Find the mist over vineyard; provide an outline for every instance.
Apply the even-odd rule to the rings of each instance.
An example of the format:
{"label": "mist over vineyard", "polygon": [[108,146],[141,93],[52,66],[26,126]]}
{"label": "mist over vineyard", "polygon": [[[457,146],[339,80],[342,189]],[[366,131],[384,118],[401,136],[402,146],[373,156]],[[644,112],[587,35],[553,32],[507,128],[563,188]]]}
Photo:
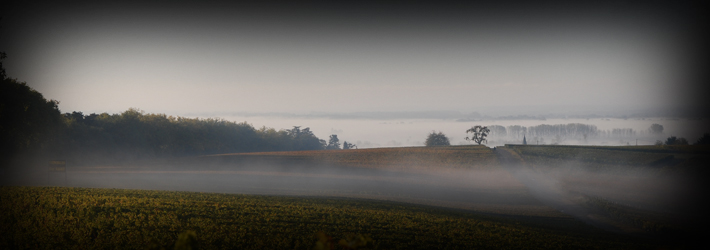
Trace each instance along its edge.
{"label": "mist over vineyard", "polygon": [[577,216],[584,221],[589,209],[569,204],[580,197],[601,197],[612,202],[656,212],[670,214],[684,222],[702,215],[701,200],[694,198],[703,187],[702,180],[694,178],[688,171],[697,171],[698,163],[678,169],[669,168],[678,161],[667,162],[668,154],[624,152],[584,149],[592,153],[573,153],[574,148],[531,148],[520,152],[527,160],[526,166],[499,162],[493,151],[484,146],[471,150],[467,147],[434,149],[422,147],[373,149],[232,154],[196,157],[168,158],[154,158],[109,164],[97,164],[90,160],[78,165],[74,164],[64,173],[47,173],[42,161],[30,162],[24,168],[7,170],[0,181],[1,185],[60,186],[184,191],[244,194],[337,197],[349,197],[398,201],[463,209],[493,214],[516,214],[562,212]]}
{"label": "mist over vineyard", "polygon": [[382,249],[691,249],[704,238],[710,215],[707,211],[710,170],[710,125],[705,62],[707,15],[694,1],[651,1],[545,3],[524,1],[448,4],[421,2],[276,2],[170,1],[111,2],[13,1],[0,7],[0,241],[0,249],[128,248],[179,249],[179,240],[200,242],[207,249],[377,249],[376,241]]}

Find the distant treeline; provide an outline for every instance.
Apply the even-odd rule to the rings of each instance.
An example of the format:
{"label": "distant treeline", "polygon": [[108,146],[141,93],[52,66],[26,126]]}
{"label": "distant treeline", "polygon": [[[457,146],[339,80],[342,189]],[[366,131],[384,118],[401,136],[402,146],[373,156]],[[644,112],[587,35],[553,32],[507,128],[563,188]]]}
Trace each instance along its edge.
{"label": "distant treeline", "polygon": [[157,157],[214,154],[241,152],[315,150],[325,149],[326,142],[316,137],[309,128],[302,129],[297,126],[287,130],[278,130],[264,127],[257,129],[245,122],[239,123],[213,118],[203,119],[168,116],[164,114],[147,114],[136,109],[130,109],[122,113],[110,115],[106,113],[85,115],[80,112],[64,113],[65,131],[60,137],[58,143],[69,152],[76,152],[87,153],[93,156],[102,155],[114,158],[137,157]]}
{"label": "distant treeline", "polygon": [[332,135],[329,142],[317,138],[309,128],[294,127],[290,129],[277,130],[264,127],[257,129],[245,122],[239,123],[218,119],[202,119],[168,116],[164,114],[148,114],[133,108],[119,114],[110,114],[106,113],[85,115],[81,112],[76,112],[61,114],[58,108],[58,101],[45,99],[41,93],[29,87],[26,83],[7,76],[1,63],[6,54],[0,52],[0,166],[5,166],[20,157],[22,161],[39,157],[47,157],[70,160],[74,162],[114,162],[156,157],[170,157],[241,152],[313,150],[327,149],[341,149],[337,136]]}
{"label": "distant treeline", "polygon": [[[630,128],[618,128],[610,130],[600,130],[595,125],[576,123],[571,123],[567,124],[557,124],[553,125],[543,124],[529,127],[517,125],[513,125],[505,127],[500,125],[493,125],[489,126],[491,138],[495,138],[499,140],[508,141],[522,141],[524,135],[529,140],[533,140],[537,143],[545,143],[544,139],[551,140],[551,144],[558,144],[568,140],[574,140],[580,142],[584,142],[590,139],[598,140],[609,139],[620,139],[637,138],[637,132],[643,133],[644,131],[636,131]],[[660,133],[649,130],[648,134]]]}
{"label": "distant treeline", "polygon": [[525,136],[552,137],[556,136],[569,137],[580,137],[584,138],[600,135],[603,131],[598,130],[596,126],[592,125],[576,123],[572,123],[568,124],[549,125],[545,124],[527,127],[526,126],[514,125],[505,127],[500,125],[495,125],[489,126],[491,136],[502,137],[508,137],[516,139],[521,139]]}
{"label": "distant treeline", "polygon": [[[627,144],[631,143],[630,139],[637,139],[641,138],[649,144],[649,138],[655,138],[664,137],[663,130],[663,126],[659,124],[653,124],[646,130],[639,131],[629,128],[616,128],[609,130],[600,130],[595,125],[575,123],[550,125],[544,124],[529,127],[517,125],[513,125],[505,127],[500,125],[494,125],[488,126],[491,138],[508,142],[520,143],[525,135],[529,141],[534,141],[538,144],[545,144],[544,139],[552,140],[550,144],[560,144],[567,140],[577,141],[577,143],[585,142],[589,139],[601,140],[614,139],[626,140]],[[678,138],[671,136],[664,141],[654,139],[656,145],[687,145],[691,143],[684,138]],[[710,134],[706,133],[693,144],[696,145],[705,145],[710,144]]]}
{"label": "distant treeline", "polygon": [[42,144],[32,148],[36,151],[40,151],[55,158],[68,159],[75,163],[92,162],[124,162],[159,157],[173,157],[242,152],[318,150],[327,148],[326,142],[316,137],[310,129],[295,126],[291,129],[277,130],[265,127],[257,129],[245,122],[240,123],[211,118],[205,119],[178,117],[161,114],[148,114],[137,109],[131,108],[119,114],[110,114],[106,113],[85,115],[81,112],[60,114],[58,127],[50,128],[52,133],[45,133],[46,140],[36,140]]}
{"label": "distant treeline", "polygon": [[[514,125],[505,127],[500,125],[492,125],[488,127],[491,131],[491,136],[504,137],[508,137],[516,139],[520,139],[525,135],[529,137],[550,137],[573,138],[611,137],[629,137],[634,136],[645,131],[639,131],[629,128],[617,128],[610,130],[600,130],[594,125],[575,123],[571,123],[567,124],[560,124],[552,125],[544,124],[526,127],[527,126]],[[659,133],[649,128],[648,133],[652,134]]]}

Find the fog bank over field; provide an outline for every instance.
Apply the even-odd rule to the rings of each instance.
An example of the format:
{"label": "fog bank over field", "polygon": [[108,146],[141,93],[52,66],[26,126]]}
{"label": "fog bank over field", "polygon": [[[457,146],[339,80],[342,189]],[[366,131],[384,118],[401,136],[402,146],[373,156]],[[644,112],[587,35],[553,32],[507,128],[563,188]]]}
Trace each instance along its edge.
{"label": "fog bank over field", "polygon": [[495,169],[474,171],[462,170],[427,171],[423,170],[413,172],[408,170],[347,168],[327,166],[316,166],[247,164],[238,166],[227,164],[186,164],[174,160],[170,163],[143,165],[69,167],[65,177],[63,173],[47,173],[43,167],[20,170],[10,170],[4,178],[0,178],[0,185],[61,186],[181,191],[270,195],[320,196],[331,197],[351,197],[399,201],[447,207],[467,209],[489,213],[511,213],[515,214],[542,213],[549,216],[561,216],[530,196],[524,186],[503,169]]}
{"label": "fog bank over field", "polygon": [[[227,115],[219,117],[227,120],[239,122],[246,122],[257,128],[264,126],[279,129],[288,129],[294,126],[310,127],[314,134],[320,138],[326,138],[332,134],[336,134],[340,140],[355,144],[360,148],[392,147],[409,146],[423,146],[427,135],[433,131],[442,131],[450,140],[452,145],[466,145],[472,143],[463,139],[468,135],[464,131],[476,125],[482,125],[487,126],[498,125],[505,127],[518,125],[527,127],[538,126],[543,124],[552,125],[582,124],[595,126],[599,132],[597,136],[590,135],[586,141],[580,136],[571,136],[564,138],[557,138],[553,135],[545,137],[540,136],[541,141],[535,141],[533,136],[528,133],[527,140],[528,144],[593,145],[652,145],[658,140],[665,141],[668,136],[684,137],[692,144],[705,133],[710,132],[710,119],[665,118],[661,117],[637,118],[573,118],[527,119],[499,119],[492,118],[466,121],[450,118],[410,118],[404,117],[388,119],[384,117],[346,118],[290,115],[284,114],[273,114],[271,115],[243,115],[239,116]],[[522,133],[517,137],[510,135],[505,136],[494,134],[489,135],[487,146],[499,146],[505,144],[522,144]],[[661,134],[651,134],[648,130],[652,124],[660,124],[665,128]],[[613,134],[613,129],[631,129],[633,133],[621,135]]]}
{"label": "fog bank over field", "polygon": [[[504,155],[512,150],[508,147],[500,147],[495,150],[483,149],[488,154],[499,155],[495,163],[468,169],[459,169],[428,163],[420,166],[397,164],[421,161],[410,155],[379,167],[368,167],[349,165],[333,165],[325,161],[300,161],[296,158],[277,158],[278,154],[268,155],[241,154],[255,157],[239,158],[240,154],[202,157],[188,157],[173,159],[156,159],[111,165],[69,165],[66,173],[47,173],[45,162],[37,162],[20,169],[6,169],[0,179],[0,185],[58,186],[184,191],[268,195],[282,195],[361,198],[387,200],[463,209],[485,213],[512,216],[558,217],[569,215],[603,229],[618,232],[628,232],[597,217],[606,216],[596,208],[589,206],[588,199],[597,198],[625,206],[662,215],[674,225],[688,223],[693,224],[691,219],[705,219],[700,210],[702,200],[696,197],[704,185],[700,180],[684,171],[644,165],[640,163],[632,166],[620,165],[609,167],[602,164],[582,164],[573,158],[541,164],[533,161],[521,163],[516,156]],[[343,151],[315,151],[298,155],[326,153],[334,156]],[[626,152],[614,156],[633,158],[634,154]],[[390,152],[390,160],[403,156]],[[348,150],[354,154],[358,150]]]}

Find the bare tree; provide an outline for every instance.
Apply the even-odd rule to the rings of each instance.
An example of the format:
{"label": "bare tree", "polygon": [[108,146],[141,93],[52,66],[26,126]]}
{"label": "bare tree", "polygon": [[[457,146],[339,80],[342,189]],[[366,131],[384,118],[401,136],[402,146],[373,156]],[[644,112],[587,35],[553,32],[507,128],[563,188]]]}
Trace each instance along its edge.
{"label": "bare tree", "polygon": [[488,128],[484,126],[477,125],[467,130],[466,133],[472,133],[472,137],[466,137],[465,140],[472,141],[478,144],[479,146],[483,141],[487,142],[486,137],[491,132]]}

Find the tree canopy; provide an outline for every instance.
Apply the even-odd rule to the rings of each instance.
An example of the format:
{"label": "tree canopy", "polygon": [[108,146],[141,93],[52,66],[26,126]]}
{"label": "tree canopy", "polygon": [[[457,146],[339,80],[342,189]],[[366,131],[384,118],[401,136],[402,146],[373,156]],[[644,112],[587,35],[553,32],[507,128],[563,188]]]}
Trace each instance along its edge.
{"label": "tree canopy", "polygon": [[338,138],[337,135],[333,134],[331,135],[330,136],[329,141],[326,147],[326,149],[330,150],[334,150],[341,149],[340,147],[340,143]]}
{"label": "tree canopy", "polygon": [[[47,147],[50,142],[56,137],[61,130],[62,122],[61,115],[57,105],[58,101],[45,99],[42,94],[31,88],[24,82],[17,81],[16,79],[9,78],[5,75],[5,71],[0,63],[0,71],[2,78],[0,85],[0,155],[1,161],[5,162],[12,156],[21,152],[43,148]],[[1,58],[5,59],[5,54],[2,52]]]}
{"label": "tree canopy", "polygon": [[705,133],[703,136],[698,139],[694,145],[710,145],[710,133]]}
{"label": "tree canopy", "polygon": [[664,127],[662,125],[653,123],[648,129],[650,133],[655,134],[659,134],[663,133]]}
{"label": "tree canopy", "polygon": [[427,137],[425,142],[425,146],[446,146],[450,145],[450,141],[449,140],[442,132],[438,132],[432,131]]}
{"label": "tree canopy", "polygon": [[668,137],[665,143],[665,145],[688,145],[688,141],[684,138],[678,138],[674,136],[670,136],[672,137]]}
{"label": "tree canopy", "polygon": [[476,143],[479,145],[484,141],[488,141],[485,139],[490,132],[488,128],[484,126],[477,125],[467,130],[466,133],[472,133],[472,137],[466,137],[465,139]]}
{"label": "tree canopy", "polygon": [[119,114],[110,114],[106,113],[85,115],[81,112],[65,113],[63,117],[67,125],[61,143],[65,152],[78,158],[82,155],[89,155],[111,159],[128,160],[150,157],[165,157],[244,152],[279,151],[320,150],[325,148],[325,142],[316,137],[309,128],[294,127],[287,130],[277,130],[264,127],[257,129],[245,122],[240,123],[211,118],[203,119],[168,116],[164,114],[148,114],[134,107]]}

